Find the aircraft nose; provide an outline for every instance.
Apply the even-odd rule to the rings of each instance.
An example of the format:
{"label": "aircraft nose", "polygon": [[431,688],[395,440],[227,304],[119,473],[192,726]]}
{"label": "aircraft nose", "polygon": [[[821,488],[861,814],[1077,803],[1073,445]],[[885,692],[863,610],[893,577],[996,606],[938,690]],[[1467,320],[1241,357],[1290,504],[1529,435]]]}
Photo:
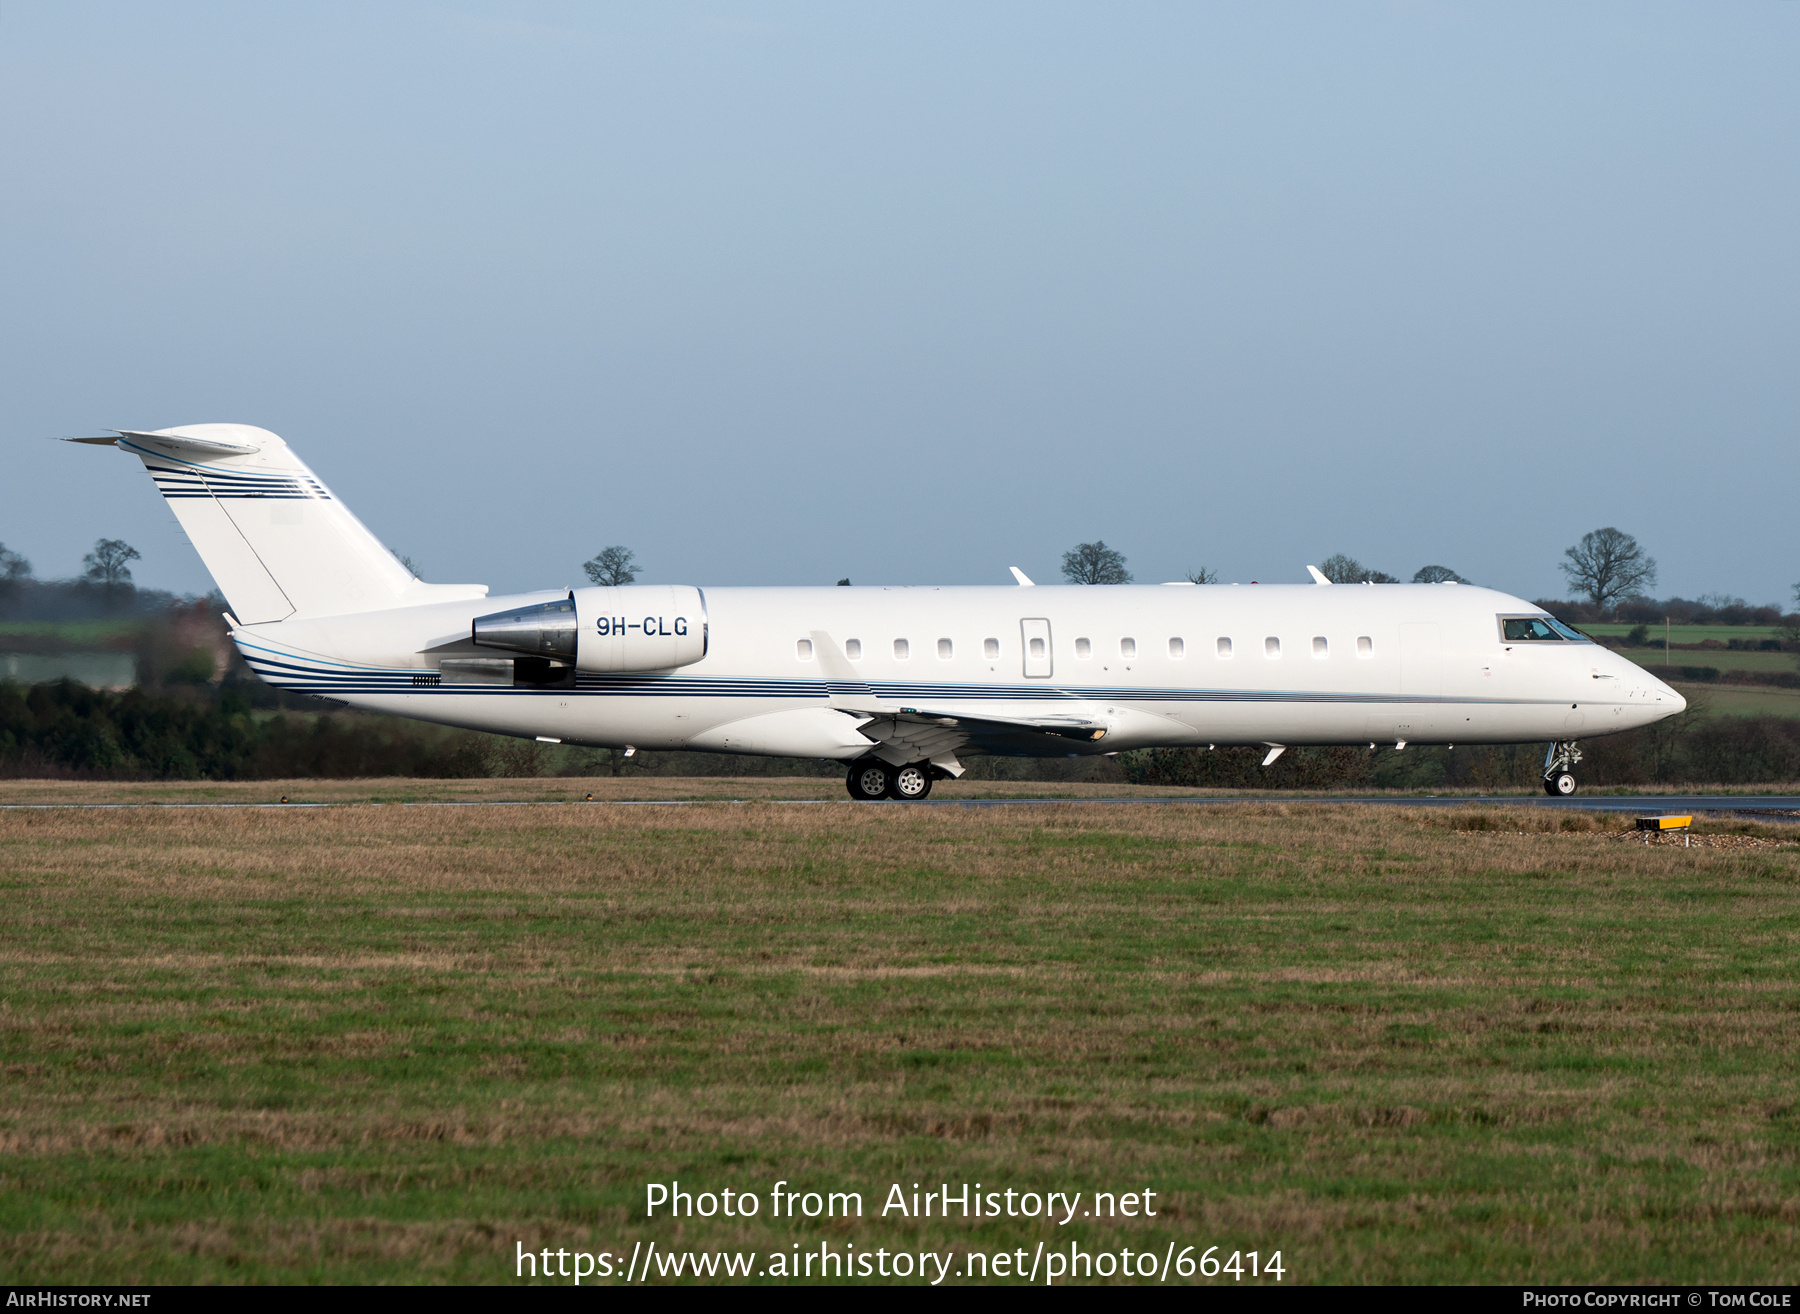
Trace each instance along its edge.
{"label": "aircraft nose", "polygon": [[1653,709],[1651,720],[1657,720],[1680,714],[1688,708],[1686,699],[1666,683],[1652,675],[1641,666],[1620,654],[1608,653],[1607,657],[1614,665],[1600,669],[1613,672],[1620,679],[1620,687],[1631,691],[1632,700],[1646,699],[1649,708]]}
{"label": "aircraft nose", "polygon": [[1685,697],[1664,682],[1651,676],[1648,680],[1648,691],[1653,701],[1657,719],[1680,714],[1686,710],[1687,704]]}

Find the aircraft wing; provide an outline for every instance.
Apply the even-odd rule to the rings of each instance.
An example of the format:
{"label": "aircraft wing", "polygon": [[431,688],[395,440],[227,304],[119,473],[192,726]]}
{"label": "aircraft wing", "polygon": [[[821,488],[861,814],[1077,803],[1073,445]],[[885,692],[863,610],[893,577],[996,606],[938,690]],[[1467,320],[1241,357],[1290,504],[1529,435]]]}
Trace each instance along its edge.
{"label": "aircraft wing", "polygon": [[962,769],[953,754],[966,745],[994,754],[1031,756],[1092,753],[1111,727],[1107,721],[1078,711],[1008,717],[971,716],[962,708],[923,705],[894,707],[890,701],[878,698],[858,676],[830,634],[814,630],[812,637],[833,708],[868,719],[857,727],[859,733],[877,743],[873,755],[897,765],[926,759],[960,776]]}
{"label": "aircraft wing", "polygon": [[875,714],[856,729],[877,744],[873,755],[897,765],[926,759],[958,776],[962,768],[953,755],[966,745],[999,756],[1045,756],[1059,751],[1072,755],[1094,753],[1109,728],[1100,720],[1073,716],[1018,719],[972,717],[958,710],[911,707]]}

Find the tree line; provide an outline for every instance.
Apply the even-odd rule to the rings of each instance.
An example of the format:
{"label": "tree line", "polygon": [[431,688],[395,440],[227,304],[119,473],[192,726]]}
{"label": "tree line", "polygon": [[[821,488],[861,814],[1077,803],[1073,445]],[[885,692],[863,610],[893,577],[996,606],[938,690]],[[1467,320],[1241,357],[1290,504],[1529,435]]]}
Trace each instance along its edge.
{"label": "tree line", "polygon": [[[1635,603],[1645,603],[1658,578],[1658,563],[1632,535],[1612,526],[1591,531],[1565,550],[1559,566],[1573,595],[1583,599],[1594,613],[1609,614]],[[124,540],[100,538],[83,560],[83,571],[75,581],[36,581],[29,559],[0,542],[0,605],[14,603],[35,584],[67,589],[70,585],[96,593],[102,602],[120,603],[134,590],[130,562],[142,559],[140,553]],[[1080,585],[1122,585],[1134,582],[1125,554],[1100,540],[1077,544],[1061,556],[1061,573],[1068,583]],[[634,583],[641,571],[634,549],[610,544],[581,566],[593,585],[615,587]],[[1364,564],[1346,553],[1334,553],[1320,561],[1318,571],[1334,584],[1398,584],[1400,578]],[[1472,582],[1447,565],[1431,564],[1419,568],[1410,579],[1414,583]],[[1780,608],[1752,608],[1740,598],[1717,600],[1710,611],[1771,611],[1774,621],[1722,620],[1713,623],[1780,623]],[[1184,574],[1193,585],[1218,583],[1217,571],[1201,566]],[[420,569],[411,558],[395,554],[412,576],[420,577]],[[1622,619],[1650,621],[1670,614],[1667,605],[1655,617],[1624,615]],[[1690,613],[1708,606],[1708,594],[1685,608]],[[1800,610],[1800,584],[1793,585],[1793,601]]]}
{"label": "tree line", "polygon": [[[1666,617],[1686,623],[1781,625],[1787,620],[1780,606],[1753,606],[1741,598],[1712,594],[1690,602],[1677,598],[1658,603],[1647,595],[1658,579],[1658,562],[1632,535],[1612,526],[1591,531],[1565,550],[1559,566],[1572,596],[1582,599],[1592,614],[1583,619],[1600,619],[1617,613],[1620,619],[1648,622]],[[1062,574],[1069,583],[1083,585],[1119,585],[1133,582],[1125,556],[1101,540],[1079,544],[1062,555]],[[1319,562],[1318,571],[1336,584],[1394,584],[1400,578],[1364,564],[1346,553],[1334,553]],[[1413,584],[1472,583],[1449,566],[1433,564],[1421,567],[1410,577]],[[1218,583],[1217,572],[1202,567],[1185,575],[1191,583]],[[1800,584],[1793,584],[1792,601],[1800,612]]]}
{"label": "tree line", "polygon": [[[66,681],[27,687],[0,682],[0,777],[163,780],[592,775],[838,776],[841,763],[670,752],[640,753],[630,762],[603,750],[567,750],[355,712],[254,714],[273,702],[266,685],[235,672],[215,688],[97,691]],[[1543,747],[1532,745],[1446,748],[1414,745],[1402,752],[1351,747],[1293,748],[1268,769],[1261,766],[1265,748],[1151,749],[1087,759],[969,759],[971,778],[1106,780],[1118,783],[1228,789],[1536,788],[1541,774]],[[1706,716],[1701,694],[1684,714],[1653,726],[1586,742],[1584,769],[1597,785],[1732,785],[1800,780],[1800,721],[1771,717]]]}

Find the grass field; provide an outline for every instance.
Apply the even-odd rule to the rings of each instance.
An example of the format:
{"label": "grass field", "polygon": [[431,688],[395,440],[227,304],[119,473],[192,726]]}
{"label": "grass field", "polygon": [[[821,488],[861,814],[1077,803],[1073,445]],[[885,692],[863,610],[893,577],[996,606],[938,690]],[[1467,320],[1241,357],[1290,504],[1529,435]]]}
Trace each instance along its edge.
{"label": "grass field", "polygon": [[[699,777],[623,776],[590,778],[532,777],[307,779],[233,782],[156,781],[120,782],[0,779],[0,805],[54,804],[77,805],[275,804],[284,799],[294,804],[533,803],[619,802],[748,803],[771,801],[844,802],[848,798],[840,777]],[[966,780],[937,782],[933,800],[1041,799],[1075,802],[1100,799],[1333,797],[1541,797],[1537,787],[1525,786],[1491,790],[1463,788],[1273,792],[1114,783]],[[1800,780],[1730,785],[1700,782],[1674,786],[1650,784],[1589,788],[1609,796],[1685,794],[1800,794]]]}
{"label": "grass field", "polygon": [[[1793,653],[1766,651],[1738,651],[1722,649],[1677,649],[1668,652],[1666,664],[1676,666],[1714,667],[1722,672],[1737,671],[1781,672],[1792,673],[1800,670]],[[1640,665],[1658,667],[1665,665],[1665,651],[1659,646],[1652,648],[1620,649],[1619,654]]]}
{"label": "grass field", "polygon": [[1780,688],[1710,683],[1689,684],[1677,681],[1671,685],[1694,705],[1700,706],[1704,716],[1774,716],[1792,719],[1800,717],[1800,690]]}
{"label": "grass field", "polygon": [[[1698,644],[1711,639],[1725,644],[1734,639],[1778,639],[1785,636],[1781,627],[1749,626],[1729,626],[1673,625],[1668,628],[1668,640],[1673,645]],[[1597,636],[1625,637],[1637,626],[1629,623],[1583,623],[1578,627],[1582,632]],[[1660,624],[1647,626],[1652,642],[1660,646],[1664,639],[1664,629]]]}
{"label": "grass field", "polygon": [[[1800,1267],[1800,961],[1800,832],[1728,826],[1698,847],[1646,847],[1605,819],[1492,809],[1050,807],[986,810],[855,806],[34,811],[0,813],[0,1147],[0,1281],[512,1281],[514,1248],[792,1248],[983,1249],[1208,1246],[1282,1253],[1288,1281],[1793,1282]],[[675,1179],[691,1190],[860,1190],[872,1216],[892,1183],[984,1182],[988,1189],[1158,1191],[1158,1218],[1056,1225],[1024,1220],[643,1220],[644,1182]],[[421,789],[564,787],[606,782],[414,782]],[[649,782],[674,795],[746,782]]]}
{"label": "grass field", "polygon": [[8,640],[30,640],[40,644],[48,643],[74,650],[93,648],[110,648],[130,641],[145,625],[143,617],[130,617],[98,620],[53,622],[12,621],[0,622],[0,648],[4,648]]}

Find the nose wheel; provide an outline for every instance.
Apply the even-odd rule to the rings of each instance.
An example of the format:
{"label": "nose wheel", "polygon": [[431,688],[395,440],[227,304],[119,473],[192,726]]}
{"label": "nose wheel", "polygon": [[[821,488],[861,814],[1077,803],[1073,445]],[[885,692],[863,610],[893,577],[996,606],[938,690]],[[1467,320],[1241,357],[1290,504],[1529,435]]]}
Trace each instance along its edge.
{"label": "nose wheel", "polygon": [[1581,760],[1581,754],[1575,741],[1556,741],[1551,744],[1546,756],[1543,778],[1546,793],[1552,796],[1568,797],[1575,794],[1580,786],[1572,768]]}

